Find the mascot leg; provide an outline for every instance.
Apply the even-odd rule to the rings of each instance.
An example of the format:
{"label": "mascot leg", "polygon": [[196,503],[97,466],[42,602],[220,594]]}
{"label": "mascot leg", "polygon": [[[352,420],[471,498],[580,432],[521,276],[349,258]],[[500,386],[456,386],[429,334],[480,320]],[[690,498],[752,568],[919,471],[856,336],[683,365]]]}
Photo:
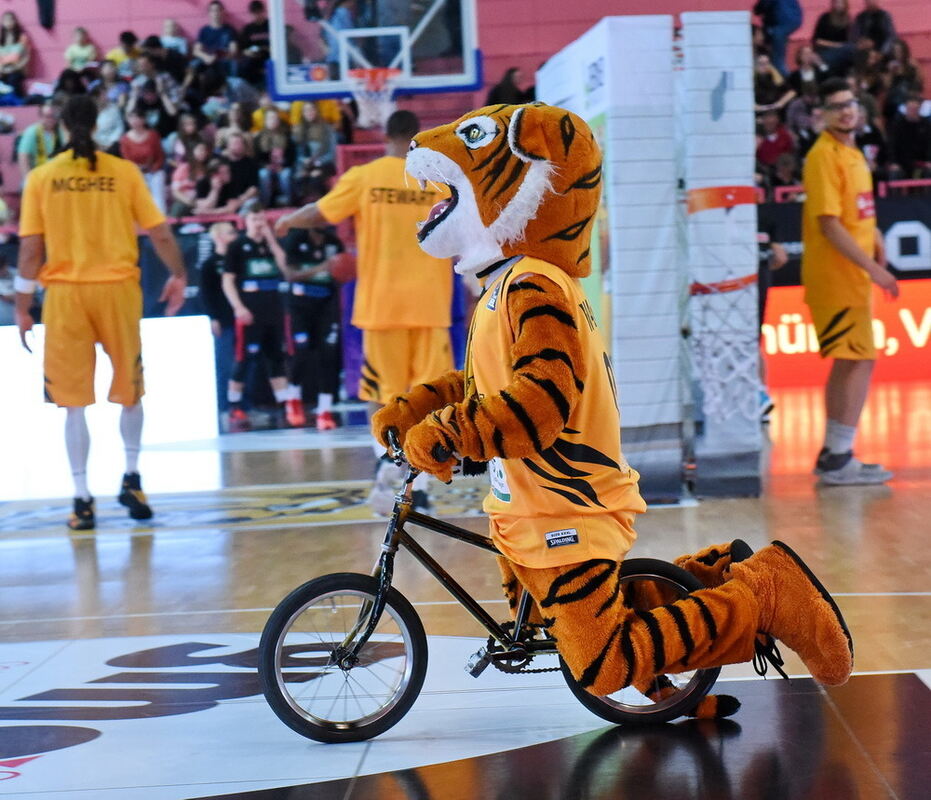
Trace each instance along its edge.
{"label": "mascot leg", "polygon": [[[502,588],[508,602],[510,615],[513,620],[516,616],[520,598],[523,588],[509,560],[500,556],[496,559],[502,578]],[[538,607],[535,602],[527,622],[537,625],[542,625],[544,621]]]}
{"label": "mascot leg", "polygon": [[804,564],[786,545],[777,542],[731,568],[732,579],[715,589],[700,590],[679,601],[645,611],[631,609],[622,602],[619,561],[594,560],[557,568],[537,569],[511,564],[515,574],[536,600],[565,660],[581,686],[597,695],[609,694],[627,685],[648,688],[656,675],[749,661],[753,654],[757,630],[781,640],[800,655],[816,681],[830,686],[845,682],[852,668],[852,644],[843,619],[827,592]]}

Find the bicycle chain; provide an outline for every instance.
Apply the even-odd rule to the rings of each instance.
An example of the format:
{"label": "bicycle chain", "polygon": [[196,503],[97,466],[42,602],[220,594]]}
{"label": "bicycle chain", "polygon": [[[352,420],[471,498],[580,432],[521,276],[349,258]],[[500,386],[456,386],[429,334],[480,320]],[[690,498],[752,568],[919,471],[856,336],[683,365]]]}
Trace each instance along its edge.
{"label": "bicycle chain", "polygon": [[[501,672],[508,674],[534,674],[560,671],[561,667],[537,668],[530,669],[525,666],[533,661],[533,655],[525,655],[520,663],[515,665],[492,658],[490,660],[491,665]],[[486,649],[486,653],[490,656],[495,653],[505,652],[493,637],[489,637]],[[534,635],[545,627],[541,625],[528,623],[527,627],[534,629]],[[501,624],[505,630],[510,631],[514,628],[514,622],[506,622]]]}

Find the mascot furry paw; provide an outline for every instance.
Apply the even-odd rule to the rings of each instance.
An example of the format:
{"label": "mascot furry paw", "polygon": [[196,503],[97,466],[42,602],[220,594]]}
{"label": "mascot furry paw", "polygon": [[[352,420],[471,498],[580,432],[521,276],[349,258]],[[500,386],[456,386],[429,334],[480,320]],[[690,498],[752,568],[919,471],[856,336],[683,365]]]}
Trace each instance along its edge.
{"label": "mascot furry paw", "polygon": [[[460,377],[440,379],[443,389],[419,387],[375,417],[376,433],[390,425],[406,432],[411,463],[422,470],[444,473],[435,445],[462,458],[488,462],[491,490],[485,501],[492,537],[502,554],[502,572],[508,597],[526,587],[577,680],[592,693],[603,696],[629,684],[661,698],[666,674],[751,660],[758,631],[782,640],[800,655],[817,680],[827,684],[844,683],[852,668],[852,641],[837,606],[800,557],[780,542],[753,554],[722,545],[677,560],[710,587],[684,599],[635,610],[625,603],[619,567],[635,538],[633,519],[645,510],[636,474],[623,457],[612,363],[578,279],[590,272],[590,237],[601,193],[601,155],[590,129],[579,117],[563,109],[535,104],[481,108],[450,124],[417,134],[407,157],[407,170],[415,179],[447,184],[451,196],[433,209],[417,235],[424,250],[437,257],[458,257],[457,272],[475,274],[484,284],[471,325],[465,370]],[[736,710],[736,701],[711,699],[694,712],[702,716],[723,716]]]}

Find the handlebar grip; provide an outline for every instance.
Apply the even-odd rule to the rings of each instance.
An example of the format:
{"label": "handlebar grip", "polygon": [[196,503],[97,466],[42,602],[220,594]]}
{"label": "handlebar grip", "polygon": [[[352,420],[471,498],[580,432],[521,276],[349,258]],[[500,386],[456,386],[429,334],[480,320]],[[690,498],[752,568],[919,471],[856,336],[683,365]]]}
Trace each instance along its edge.
{"label": "handlebar grip", "polygon": [[440,463],[448,461],[452,457],[452,452],[441,444],[435,443],[431,451],[431,455],[434,460]]}

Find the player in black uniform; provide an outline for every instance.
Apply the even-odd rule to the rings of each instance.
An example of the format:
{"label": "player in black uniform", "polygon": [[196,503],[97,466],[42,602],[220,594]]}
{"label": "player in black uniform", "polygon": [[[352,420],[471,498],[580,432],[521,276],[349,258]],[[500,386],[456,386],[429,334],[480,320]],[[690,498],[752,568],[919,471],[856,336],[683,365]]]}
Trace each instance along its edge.
{"label": "player in black uniform", "polygon": [[264,357],[273,393],[283,412],[289,394],[283,347],[283,304],[279,289],[286,268],[284,252],[274,236],[261,203],[255,199],[244,203],[245,233],[229,245],[222,281],[223,289],[235,316],[235,362],[228,390],[231,426],[247,426],[248,420],[242,406],[243,390],[250,364],[259,358]]}
{"label": "player in black uniform", "polygon": [[[290,285],[288,312],[290,321],[291,385],[292,397],[300,398],[304,388],[310,385],[318,398],[315,410],[317,430],[329,430],[337,427],[331,411],[334,398],[339,392],[341,361],[339,287],[327,268],[328,259],[344,250],[342,242],[330,228],[315,229],[291,229],[284,242]],[[289,399],[286,405],[289,425],[304,425],[304,409],[301,399]]]}
{"label": "player in black uniform", "polygon": [[199,294],[202,308],[210,319],[214,339],[218,400],[218,409],[225,412],[228,408],[227,387],[233,362],[234,346],[234,317],[232,309],[223,291],[222,284],[222,276],[225,270],[226,254],[229,246],[239,235],[231,221],[215,222],[210,228],[209,233],[213,246],[211,253],[200,265]]}

